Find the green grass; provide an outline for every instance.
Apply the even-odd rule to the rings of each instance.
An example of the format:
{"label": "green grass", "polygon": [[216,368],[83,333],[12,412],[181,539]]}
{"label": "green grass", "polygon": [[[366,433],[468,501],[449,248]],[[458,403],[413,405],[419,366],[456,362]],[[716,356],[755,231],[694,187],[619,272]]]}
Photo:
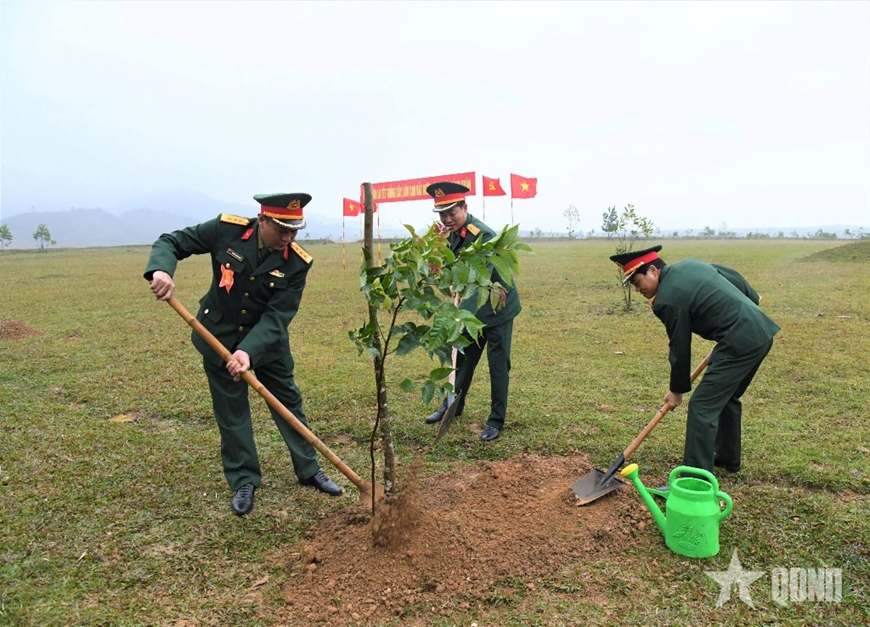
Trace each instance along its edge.
{"label": "green grass", "polygon": [[[254,398],[256,430],[267,489],[258,492],[257,515],[239,519],[230,515],[206,381],[186,323],[166,305],[154,301],[141,274],[149,252],[147,246],[0,253],[1,319],[25,322],[42,333],[0,344],[0,624],[28,625],[273,625],[286,621],[280,589],[288,577],[286,558],[314,521],[349,504],[297,489],[286,451],[263,404]],[[492,589],[486,608],[500,625],[652,624],[856,624],[870,620],[870,521],[870,420],[870,307],[866,241],[848,246],[819,241],[732,240],[728,241],[668,241],[661,255],[670,262],[689,256],[738,268],[764,298],[763,307],[783,328],[745,399],[744,471],[728,480],[727,490],[738,504],[722,531],[723,553],[711,560],[689,561],[664,551],[652,533],[633,551],[593,564],[565,564],[561,577],[535,583],[539,593],[528,595],[525,581],[505,580]],[[599,468],[608,466],[661,406],[667,386],[667,337],[642,298],[633,313],[623,313],[608,242],[534,244],[535,254],[522,256],[521,294],[524,310],[515,323],[511,402],[505,436],[487,447],[453,430],[427,459],[426,472],[446,472],[455,464],[511,458],[525,449],[550,456],[581,449]],[[310,246],[316,260],[291,336],[298,380],[315,433],[361,476],[368,477],[368,439],[374,408],[373,368],[346,337],[367,317],[358,291],[357,250],[349,248],[345,270],[339,245]],[[797,604],[781,609],[760,584],[753,587],[756,610],[734,601],[714,610],[718,586],[702,573],[727,568],[731,547],[757,569],[794,566],[843,568],[844,598],[841,604]],[[432,409],[397,388],[401,380],[429,369],[427,358],[416,354],[390,362],[390,404],[399,456],[408,460],[430,442],[433,433],[420,419]],[[682,408],[665,420],[634,456],[644,477],[664,477],[681,459],[685,412]],[[192,311],[211,280],[208,259],[200,256],[179,264],[177,297]],[[483,360],[465,413],[472,419],[486,416],[486,364]],[[431,625],[469,624],[479,613],[473,608]],[[697,363],[711,346],[698,339],[694,351]],[[269,583],[251,590],[267,574]]]}

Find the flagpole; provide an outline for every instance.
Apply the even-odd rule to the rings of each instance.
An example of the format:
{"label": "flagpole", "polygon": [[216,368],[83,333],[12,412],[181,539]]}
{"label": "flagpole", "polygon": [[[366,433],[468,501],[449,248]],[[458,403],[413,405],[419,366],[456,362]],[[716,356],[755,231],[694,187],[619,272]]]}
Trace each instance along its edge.
{"label": "flagpole", "polygon": [[484,223],[486,219],[485,214],[485,189],[484,191],[484,195],[482,198],[482,221],[484,221]]}
{"label": "flagpole", "polygon": [[379,266],[381,263],[381,245],[380,222],[380,211],[377,211],[378,215],[377,222],[377,227],[378,235],[377,233],[378,241],[378,260]]}
{"label": "flagpole", "polygon": [[512,195],[511,200],[511,226],[515,225],[514,224],[514,200]]}
{"label": "flagpole", "polygon": [[345,251],[345,218],[343,213],[342,222],[342,268],[344,269],[346,268]]}
{"label": "flagpole", "polygon": [[364,257],[363,250],[364,246],[363,229],[363,214],[362,212],[358,214],[359,220],[359,230],[360,252],[360,264],[364,263]]}

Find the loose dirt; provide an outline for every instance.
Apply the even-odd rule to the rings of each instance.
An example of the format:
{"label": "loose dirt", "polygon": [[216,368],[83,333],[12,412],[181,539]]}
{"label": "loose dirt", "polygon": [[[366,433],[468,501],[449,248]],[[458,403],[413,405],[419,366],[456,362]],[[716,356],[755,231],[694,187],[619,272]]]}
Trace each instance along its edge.
{"label": "loose dirt", "polygon": [[637,533],[649,534],[650,517],[632,488],[628,485],[588,505],[578,506],[570,485],[592,469],[584,455],[545,458],[526,453],[504,462],[485,462],[442,476],[411,482],[398,497],[379,507],[373,521],[369,503],[360,503],[312,527],[300,551],[287,555],[290,578],[283,590],[287,604],[285,625],[376,625],[401,617],[403,625],[427,625],[439,618],[470,610],[485,615],[518,579],[532,592],[536,581],[551,579],[570,582],[572,565],[617,554],[636,542]]}
{"label": "loose dirt", "polygon": [[9,320],[4,321],[0,321],[0,341],[21,339],[27,337],[40,334],[41,331],[32,327],[21,321]]}

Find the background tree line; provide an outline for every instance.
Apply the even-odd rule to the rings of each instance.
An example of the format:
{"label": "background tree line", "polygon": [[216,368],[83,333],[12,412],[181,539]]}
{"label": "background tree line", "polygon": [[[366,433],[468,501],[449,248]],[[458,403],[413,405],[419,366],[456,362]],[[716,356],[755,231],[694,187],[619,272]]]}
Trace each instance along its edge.
{"label": "background tree line", "polygon": [[[45,224],[40,223],[33,234],[33,238],[39,246],[40,251],[46,250],[46,245],[55,245],[56,241],[52,239],[49,229]],[[0,250],[4,250],[13,241],[13,235],[8,225],[4,224],[0,224]]]}

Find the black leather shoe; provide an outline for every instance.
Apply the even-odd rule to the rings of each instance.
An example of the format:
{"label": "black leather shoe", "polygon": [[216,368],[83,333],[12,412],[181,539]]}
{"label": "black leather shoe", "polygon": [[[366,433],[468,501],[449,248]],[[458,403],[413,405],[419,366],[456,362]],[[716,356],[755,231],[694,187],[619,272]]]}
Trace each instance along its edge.
{"label": "black leather shoe", "polygon": [[713,463],[715,467],[720,467],[731,473],[736,473],[740,471],[740,463],[734,464],[727,463],[719,459],[719,457],[715,455]]}
{"label": "black leather shoe", "polygon": [[480,438],[481,440],[486,442],[494,440],[499,437],[500,433],[499,429],[490,425],[486,425],[481,433]]}
{"label": "black leather shoe", "polygon": [[441,422],[445,414],[448,407],[446,399],[442,404],[434,412],[425,418],[425,424],[433,424]]}
{"label": "black leather shoe", "polygon": [[315,487],[318,491],[323,492],[331,496],[338,496],[343,493],[343,489],[327,477],[322,470],[318,470],[316,474],[309,478],[299,482],[301,485],[306,486]]}
{"label": "black leather shoe", "polygon": [[246,484],[237,491],[232,501],[231,506],[234,513],[239,516],[243,516],[253,511],[255,487],[251,484]]}

